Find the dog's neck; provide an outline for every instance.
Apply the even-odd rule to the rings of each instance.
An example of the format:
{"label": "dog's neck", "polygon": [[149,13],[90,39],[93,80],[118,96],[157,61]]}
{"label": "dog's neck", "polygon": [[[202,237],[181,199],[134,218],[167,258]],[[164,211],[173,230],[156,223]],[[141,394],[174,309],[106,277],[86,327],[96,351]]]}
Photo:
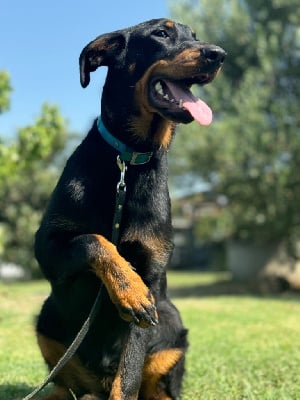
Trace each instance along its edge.
{"label": "dog's neck", "polygon": [[168,150],[173,139],[176,125],[175,123],[164,119],[158,115],[152,114],[147,123],[140,124],[140,118],[137,116],[132,116],[128,115],[124,118],[117,116],[114,118],[107,118],[105,115],[101,114],[102,120],[105,126],[112,136],[113,136],[127,146],[138,152],[155,152],[159,149],[163,149]]}
{"label": "dog's neck", "polygon": [[172,140],[176,125],[174,122],[163,118],[158,114],[142,109],[133,111],[128,105],[133,101],[130,98],[125,104],[124,99],[115,99],[115,93],[106,93],[105,87],[102,94],[101,109],[101,117],[104,124],[110,133],[119,140],[131,147],[136,151],[141,152],[146,152],[155,151],[161,148],[168,149]]}
{"label": "dog's neck", "polygon": [[149,162],[154,152],[137,152],[131,147],[127,145],[117,138],[110,133],[102,121],[101,117],[98,117],[97,124],[98,130],[104,140],[116,150],[120,153],[119,157],[121,161],[128,162],[132,165],[139,165],[144,164]]}

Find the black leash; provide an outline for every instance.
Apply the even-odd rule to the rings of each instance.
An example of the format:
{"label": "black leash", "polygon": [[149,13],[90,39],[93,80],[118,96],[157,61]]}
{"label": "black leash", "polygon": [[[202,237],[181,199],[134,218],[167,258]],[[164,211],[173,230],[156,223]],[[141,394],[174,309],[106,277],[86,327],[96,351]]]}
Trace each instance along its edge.
{"label": "black leash", "polygon": [[[55,367],[51,371],[43,383],[21,400],[32,400],[40,391],[46,387],[73,356],[84,339],[89,330],[92,323],[93,322],[101,304],[101,296],[103,284],[102,282],[98,293],[96,299],[88,316],[75,338],[64,354],[59,360]],[[116,245],[118,244],[119,236],[119,230],[121,222],[126,193],[125,175],[127,168],[125,162],[121,160],[119,156],[117,158],[117,164],[121,171],[120,180],[117,185],[116,190],[116,199],[112,230],[112,243]]]}

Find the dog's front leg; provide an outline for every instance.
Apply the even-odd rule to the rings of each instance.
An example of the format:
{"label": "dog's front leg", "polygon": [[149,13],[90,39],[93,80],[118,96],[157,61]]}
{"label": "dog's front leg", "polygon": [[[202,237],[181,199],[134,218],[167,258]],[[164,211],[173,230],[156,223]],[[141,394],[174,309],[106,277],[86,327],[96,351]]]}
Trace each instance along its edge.
{"label": "dog's front leg", "polygon": [[154,297],[139,275],[135,272],[125,258],[120,255],[116,247],[109,241],[101,235],[95,234],[84,234],[73,237],[69,241],[57,239],[58,235],[51,234],[46,234],[41,230],[37,233],[36,240],[36,256],[41,266],[46,277],[53,285],[53,287],[61,287],[65,282],[67,283],[79,274],[84,271],[92,269],[105,285],[111,299],[117,308],[122,318],[129,322],[133,322],[142,327],[146,327],[157,324],[158,320]]}
{"label": "dog's front leg", "polygon": [[133,322],[141,327],[145,328],[151,325],[155,325],[158,321],[154,298],[149,289],[144,283],[139,275],[134,271],[129,263],[120,255],[115,246],[101,235],[94,235],[99,245],[91,260],[91,265],[95,272],[100,278],[106,287],[112,301],[117,307],[121,317],[125,320]]}
{"label": "dog's front leg", "polygon": [[128,336],[125,344],[123,350],[115,379],[114,380],[109,400],[137,400],[141,384],[142,374],[145,359],[146,349],[146,345],[149,339],[150,331],[140,328],[134,324],[130,324]]}

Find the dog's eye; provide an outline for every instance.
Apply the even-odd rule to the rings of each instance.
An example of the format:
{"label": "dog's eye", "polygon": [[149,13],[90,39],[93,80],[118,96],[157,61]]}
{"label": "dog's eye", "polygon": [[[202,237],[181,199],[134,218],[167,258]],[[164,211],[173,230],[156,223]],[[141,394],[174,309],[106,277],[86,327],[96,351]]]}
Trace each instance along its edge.
{"label": "dog's eye", "polygon": [[159,37],[166,38],[170,37],[169,36],[169,35],[167,31],[163,29],[159,29],[154,31],[153,30],[152,35]]}

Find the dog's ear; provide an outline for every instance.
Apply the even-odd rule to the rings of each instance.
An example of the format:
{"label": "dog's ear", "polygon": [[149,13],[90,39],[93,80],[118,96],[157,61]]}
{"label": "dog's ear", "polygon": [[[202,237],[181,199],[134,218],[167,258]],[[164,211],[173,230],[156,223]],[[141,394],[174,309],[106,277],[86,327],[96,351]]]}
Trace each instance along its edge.
{"label": "dog's ear", "polygon": [[103,66],[108,66],[115,61],[116,58],[121,52],[125,47],[126,41],[125,36],[118,32],[114,32],[116,33],[111,33],[102,35],[98,37],[87,45],[82,51],[80,55],[79,61],[80,67],[80,81],[83,88],[87,87],[90,81],[90,72],[95,71],[98,67]]}

